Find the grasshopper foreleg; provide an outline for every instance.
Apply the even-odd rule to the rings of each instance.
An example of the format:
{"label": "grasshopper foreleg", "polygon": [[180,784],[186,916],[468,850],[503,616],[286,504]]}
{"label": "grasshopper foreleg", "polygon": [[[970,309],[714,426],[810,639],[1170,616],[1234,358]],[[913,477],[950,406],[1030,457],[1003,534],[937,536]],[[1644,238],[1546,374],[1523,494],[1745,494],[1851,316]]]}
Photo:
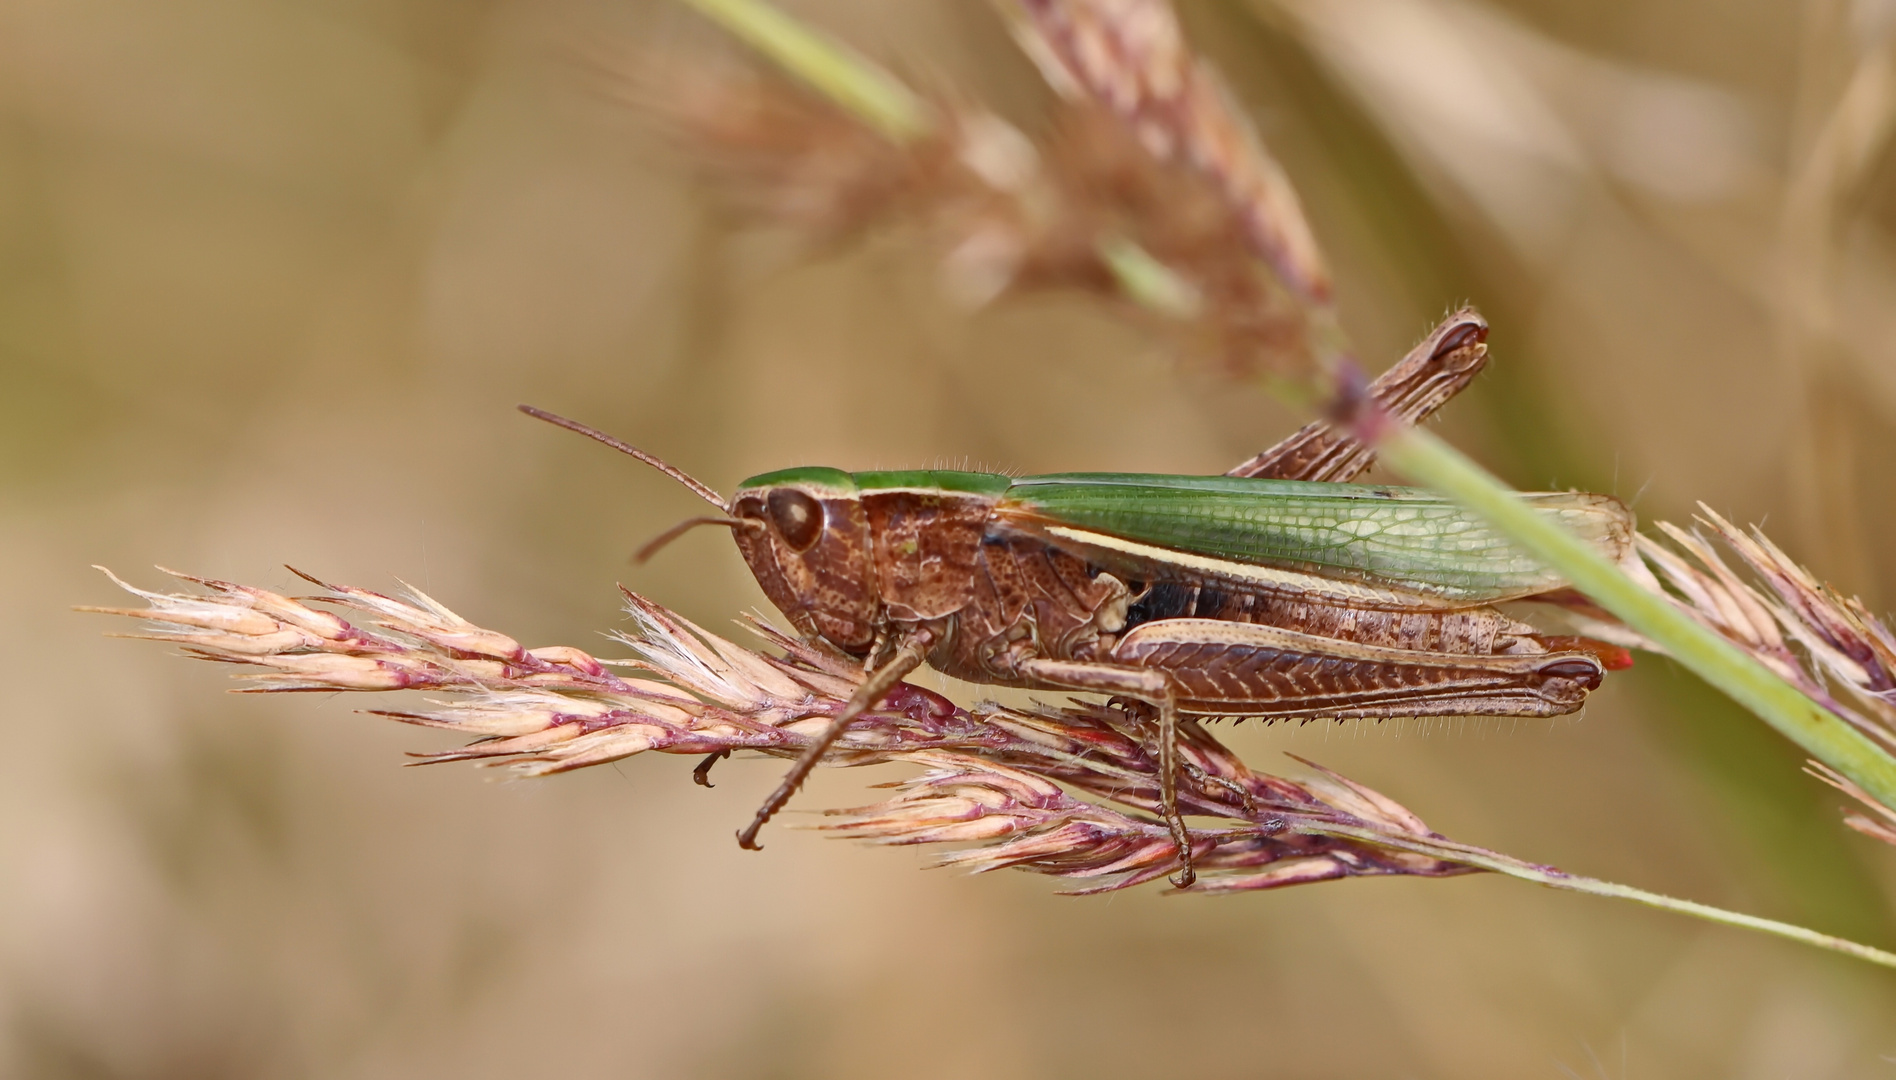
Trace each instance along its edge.
{"label": "grasshopper foreleg", "polygon": [[737,835],[740,846],[749,850],[760,850],[755,840],[759,831],[788,801],[851,722],[880,701],[905,677],[923,663],[931,639],[925,634],[914,634],[898,640],[890,658],[867,677],[824,731],[807,747],[780,784],[758,809],[751,823]]}
{"label": "grasshopper foreleg", "polygon": [[1169,675],[1159,670],[1112,666],[1074,661],[1031,659],[1020,663],[1020,672],[1044,683],[1082,691],[1122,695],[1142,701],[1157,709],[1159,721],[1158,748],[1161,812],[1179,853],[1180,871],[1170,882],[1179,889],[1189,888],[1195,881],[1192,842],[1177,806],[1178,740],[1179,715],[1176,683]]}

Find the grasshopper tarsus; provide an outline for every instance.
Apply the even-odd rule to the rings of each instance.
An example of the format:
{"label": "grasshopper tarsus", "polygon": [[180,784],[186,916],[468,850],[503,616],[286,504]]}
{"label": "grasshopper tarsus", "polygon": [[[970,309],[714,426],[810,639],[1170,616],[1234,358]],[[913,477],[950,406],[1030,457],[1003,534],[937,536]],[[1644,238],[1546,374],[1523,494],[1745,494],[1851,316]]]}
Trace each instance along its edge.
{"label": "grasshopper tarsus", "polygon": [[1256,804],[1250,791],[1243,786],[1227,778],[1212,774],[1200,767],[1188,762],[1180,765],[1204,794],[1213,795],[1212,788],[1220,789],[1236,799],[1245,817],[1255,816]]}
{"label": "grasshopper tarsus", "polygon": [[710,772],[716,763],[729,757],[731,752],[729,747],[707,755],[693,768],[692,777],[694,783],[705,788],[712,788],[716,786],[710,782]]}
{"label": "grasshopper tarsus", "polygon": [[761,829],[794,792],[794,787],[787,792],[780,788],[782,794],[774,793],[756,813],[751,823],[736,833],[738,845],[741,849],[752,851],[762,851],[762,846],[756,842],[756,837]]}

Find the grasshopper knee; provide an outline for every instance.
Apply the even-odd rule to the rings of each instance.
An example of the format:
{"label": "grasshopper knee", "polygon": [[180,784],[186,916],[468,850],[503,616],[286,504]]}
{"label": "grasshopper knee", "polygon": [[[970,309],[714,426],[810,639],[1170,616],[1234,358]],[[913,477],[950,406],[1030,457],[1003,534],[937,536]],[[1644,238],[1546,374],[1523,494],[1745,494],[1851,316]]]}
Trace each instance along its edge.
{"label": "grasshopper knee", "polygon": [[1535,689],[1542,697],[1552,701],[1577,703],[1602,684],[1604,672],[1603,666],[1594,658],[1569,656],[1550,661],[1535,670],[1536,682]]}

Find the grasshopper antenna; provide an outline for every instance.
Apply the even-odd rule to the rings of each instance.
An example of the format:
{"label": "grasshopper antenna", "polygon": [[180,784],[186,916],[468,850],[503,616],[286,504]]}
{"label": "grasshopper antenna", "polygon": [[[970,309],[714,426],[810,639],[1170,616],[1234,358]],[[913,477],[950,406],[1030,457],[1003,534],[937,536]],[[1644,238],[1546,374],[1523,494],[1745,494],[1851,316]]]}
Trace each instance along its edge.
{"label": "grasshopper antenna", "polygon": [[760,529],[765,528],[761,522],[724,516],[699,516],[684,520],[648,542],[633,555],[632,563],[641,565],[648,561],[660,550],[693,528],[704,525],[718,525],[741,528]]}
{"label": "grasshopper antenna", "polygon": [[[723,496],[676,467],[655,456],[589,426],[530,405],[522,404],[517,408],[525,414],[588,437],[650,465],[687,488],[700,497],[728,514],[729,507]],[[694,524],[734,520],[726,518],[714,519],[694,519]],[[660,539],[668,541],[683,529],[674,529]],[[649,545],[640,555],[648,556],[655,547]]]}

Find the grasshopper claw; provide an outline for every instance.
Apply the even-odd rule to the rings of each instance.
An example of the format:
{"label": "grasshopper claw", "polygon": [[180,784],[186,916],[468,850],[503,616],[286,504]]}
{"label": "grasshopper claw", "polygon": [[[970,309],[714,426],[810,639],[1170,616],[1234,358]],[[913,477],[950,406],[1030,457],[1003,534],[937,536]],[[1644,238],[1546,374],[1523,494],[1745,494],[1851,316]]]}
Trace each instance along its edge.
{"label": "grasshopper claw", "polygon": [[1187,857],[1179,872],[1179,873],[1168,878],[1169,883],[1179,890],[1189,889],[1195,882],[1197,876]]}
{"label": "grasshopper claw", "polygon": [[714,788],[709,778],[712,767],[719,761],[729,757],[732,750],[726,748],[707,755],[693,768],[692,777],[695,784],[707,788]]}

